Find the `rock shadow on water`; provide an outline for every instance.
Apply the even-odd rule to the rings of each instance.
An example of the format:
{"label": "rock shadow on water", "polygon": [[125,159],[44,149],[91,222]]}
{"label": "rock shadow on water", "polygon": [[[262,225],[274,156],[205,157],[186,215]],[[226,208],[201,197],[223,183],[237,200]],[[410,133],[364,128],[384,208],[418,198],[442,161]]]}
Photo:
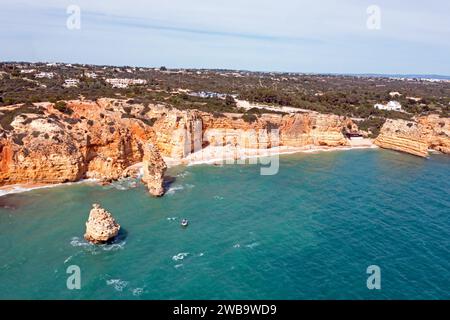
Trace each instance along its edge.
{"label": "rock shadow on water", "polygon": [[125,241],[128,235],[128,231],[125,228],[121,227],[117,235],[113,238],[105,242],[105,245],[112,245],[121,243]]}
{"label": "rock shadow on water", "polygon": [[164,177],[163,186],[166,193],[170,188],[171,185],[177,181],[176,177],[170,176],[166,176]]}

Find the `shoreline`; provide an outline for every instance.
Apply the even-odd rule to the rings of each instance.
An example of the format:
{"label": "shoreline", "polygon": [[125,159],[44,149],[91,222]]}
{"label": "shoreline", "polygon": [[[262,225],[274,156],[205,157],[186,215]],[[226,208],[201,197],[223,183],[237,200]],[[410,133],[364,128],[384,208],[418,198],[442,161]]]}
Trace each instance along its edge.
{"label": "shoreline", "polygon": [[[316,146],[310,145],[302,147],[295,147],[283,146],[266,149],[245,149],[230,147],[207,147],[197,152],[191,154],[187,157],[182,159],[175,159],[168,157],[164,157],[166,163],[169,168],[181,165],[190,166],[205,164],[234,164],[238,161],[283,155],[302,153],[314,153],[340,151],[346,151],[364,149],[378,149],[380,148],[372,143],[364,145],[352,145],[332,147],[326,146]],[[218,153],[221,157],[215,157]],[[236,155],[240,155],[237,158]]]}
{"label": "shoreline", "polygon": [[94,179],[83,179],[78,181],[73,182],[57,183],[53,184],[37,183],[23,183],[1,186],[0,187],[0,197],[12,194],[17,194],[35,190],[51,188],[74,185],[74,184],[93,183],[98,183],[98,180]]}
{"label": "shoreline", "polygon": [[[269,149],[247,149],[231,147],[232,148],[222,147],[207,147],[182,159],[175,159],[168,157],[163,157],[166,162],[168,168],[179,166],[186,166],[186,167],[205,164],[236,164],[237,161],[244,161],[248,159],[255,159],[274,156],[285,155],[300,153],[313,153],[356,150],[365,149],[379,149],[379,147],[371,143],[366,145],[353,145],[333,147],[323,146],[318,146],[290,147],[286,146],[276,147]],[[8,195],[22,193],[35,190],[43,189],[87,183],[98,183],[97,179],[85,179],[74,182],[58,183],[54,184],[36,183],[23,183],[0,186],[0,197]],[[136,163],[131,167],[141,167],[143,163]],[[225,157],[215,158],[217,154],[225,155]],[[241,156],[236,158],[236,154]],[[198,159],[199,155],[202,159]]]}

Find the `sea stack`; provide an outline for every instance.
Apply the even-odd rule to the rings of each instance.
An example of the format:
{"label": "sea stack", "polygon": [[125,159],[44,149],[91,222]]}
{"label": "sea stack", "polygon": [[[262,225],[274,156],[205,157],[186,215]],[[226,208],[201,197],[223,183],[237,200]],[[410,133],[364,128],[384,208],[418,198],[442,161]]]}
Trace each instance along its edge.
{"label": "sea stack", "polygon": [[150,143],[145,145],[144,149],[143,166],[143,176],[142,180],[146,183],[150,194],[154,196],[159,197],[163,195],[165,191],[164,188],[164,175],[167,168],[166,164],[156,148],[153,144]]}
{"label": "sea stack", "polygon": [[113,238],[117,235],[120,229],[120,225],[117,223],[109,212],[102,208],[97,204],[93,204],[93,207],[91,211],[87,222],[86,223],[86,232],[84,236],[86,240],[96,244],[104,243]]}

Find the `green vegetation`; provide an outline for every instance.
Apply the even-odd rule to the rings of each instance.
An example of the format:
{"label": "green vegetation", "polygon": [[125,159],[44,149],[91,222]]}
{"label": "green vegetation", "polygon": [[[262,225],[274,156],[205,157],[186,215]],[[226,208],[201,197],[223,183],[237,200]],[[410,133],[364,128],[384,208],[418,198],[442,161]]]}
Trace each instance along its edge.
{"label": "green vegetation", "polygon": [[73,110],[68,107],[66,102],[62,101],[59,101],[55,103],[55,108],[59,111],[65,114],[69,115],[73,114]]}
{"label": "green vegetation", "polygon": [[253,122],[257,121],[257,116],[253,114],[251,114],[247,113],[243,115],[242,118],[245,122],[249,123],[253,123]]}
{"label": "green vegetation", "polygon": [[371,138],[375,138],[379,135],[381,128],[387,119],[380,117],[371,117],[369,118],[362,121],[356,121],[357,126],[358,125],[359,130],[369,131],[371,132],[370,136]]}
{"label": "green vegetation", "polygon": [[[75,65],[68,67],[63,65],[55,66],[22,63],[25,67],[56,74],[53,79],[35,79],[32,74],[20,74],[19,69],[14,63],[0,63],[0,71],[4,72],[0,80],[0,106],[17,104],[49,101],[55,103],[58,110],[68,115],[73,112],[61,101],[83,98],[90,100],[101,98],[114,98],[127,100],[129,104],[141,104],[145,108],[139,112],[143,118],[149,110],[149,104],[159,104],[184,110],[196,109],[212,113],[216,118],[226,113],[245,113],[257,116],[263,113],[283,113],[265,109],[253,109],[246,112],[238,108],[233,96],[237,95],[241,99],[273,106],[287,106],[356,118],[368,119],[389,118],[410,120],[412,116],[436,113],[448,118],[450,111],[450,84],[442,82],[430,83],[419,81],[406,81],[384,78],[371,78],[331,75],[308,75],[285,73],[240,72],[236,77],[236,71],[224,70],[169,70],[164,66],[158,69],[137,68],[131,73],[127,71],[128,67],[114,67]],[[120,89],[114,88],[105,82],[104,78],[137,78],[146,80],[147,84]],[[374,103],[386,103],[391,100],[399,101],[406,112],[393,112],[374,109]],[[195,97],[184,93],[179,93],[178,89],[184,89],[193,92],[207,91],[225,94],[224,99]],[[66,88],[61,86],[66,78],[79,78],[80,82],[78,87]],[[84,76],[85,72],[95,72],[99,78],[93,79]],[[400,92],[401,96],[391,97],[389,92]],[[132,109],[126,109],[126,113],[133,113]],[[8,123],[8,119],[1,119],[2,123]]]}
{"label": "green vegetation", "polygon": [[410,119],[411,115],[402,112],[379,110],[374,108],[373,104],[369,104],[364,96],[357,95],[354,93],[346,94],[343,92],[332,92],[318,96],[312,95],[308,95],[301,93],[287,93],[281,90],[270,89],[266,88],[258,88],[249,90],[240,95],[240,98],[254,102],[277,106],[288,106],[303,109],[311,110],[323,113],[330,113],[343,116],[365,118],[373,116],[378,117],[383,117],[397,119]]}

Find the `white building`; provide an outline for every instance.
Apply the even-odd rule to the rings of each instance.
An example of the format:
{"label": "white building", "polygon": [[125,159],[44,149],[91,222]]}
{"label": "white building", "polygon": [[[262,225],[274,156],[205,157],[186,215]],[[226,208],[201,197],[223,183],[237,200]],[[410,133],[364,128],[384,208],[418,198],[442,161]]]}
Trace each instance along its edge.
{"label": "white building", "polygon": [[77,79],[66,79],[64,82],[63,87],[67,87],[65,88],[72,87],[77,87],[79,83],[79,80]]}
{"label": "white building", "polygon": [[138,79],[118,78],[109,78],[105,80],[105,81],[113,86],[113,88],[126,88],[130,85],[144,85],[148,82],[146,80],[142,79]]}
{"label": "white building", "polygon": [[227,95],[225,94],[213,92],[205,91],[201,91],[199,92],[194,92],[189,94],[189,95],[204,98],[214,98],[225,99]]}
{"label": "white building", "polygon": [[52,72],[41,72],[35,75],[36,78],[46,78],[50,79],[54,77],[54,73]]}
{"label": "white building", "polygon": [[393,98],[402,96],[401,95],[401,93],[397,92],[390,92],[389,95]]}
{"label": "white building", "polygon": [[375,103],[374,108],[381,110],[396,111],[401,111],[402,109],[402,107],[400,103],[396,101],[390,101],[386,104],[376,104]]}
{"label": "white building", "polygon": [[19,72],[23,74],[28,74],[33,73],[37,70],[34,69],[23,69]]}

